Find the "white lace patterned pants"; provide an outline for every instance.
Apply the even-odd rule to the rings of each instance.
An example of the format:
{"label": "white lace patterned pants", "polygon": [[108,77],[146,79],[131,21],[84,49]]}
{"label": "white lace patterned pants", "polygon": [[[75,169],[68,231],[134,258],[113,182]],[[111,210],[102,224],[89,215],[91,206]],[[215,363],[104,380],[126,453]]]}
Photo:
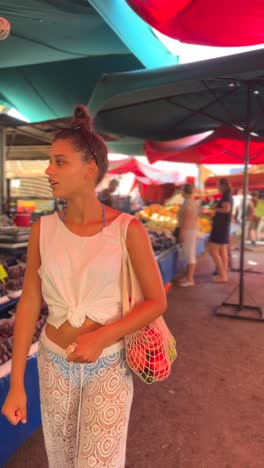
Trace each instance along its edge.
{"label": "white lace patterned pants", "polygon": [[42,422],[46,449],[50,468],[125,468],[126,441],[129,417],[133,394],[133,387],[132,376],[125,361],[124,349],[117,350],[116,344],[106,350],[108,351],[93,364],[82,364],[68,363],[65,357],[65,351],[47,338],[44,330],[40,344],[38,361]]}

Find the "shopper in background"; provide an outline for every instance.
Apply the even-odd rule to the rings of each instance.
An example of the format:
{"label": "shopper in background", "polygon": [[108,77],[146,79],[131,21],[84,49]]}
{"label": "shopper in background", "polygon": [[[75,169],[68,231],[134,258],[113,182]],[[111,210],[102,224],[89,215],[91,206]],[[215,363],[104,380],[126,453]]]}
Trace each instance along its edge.
{"label": "shopper in background", "polygon": [[[44,216],[33,224],[29,243],[27,264],[22,295],[16,311],[10,390],[1,411],[13,425],[27,422],[27,401],[24,383],[25,365],[39,314],[42,295],[49,308],[47,323],[41,335],[38,360],[42,422],[46,449],[50,468],[82,468],[87,467],[124,468],[127,431],[133,392],[132,374],[126,363],[123,338],[147,325],[166,310],[166,297],[161,277],[146,230],[141,222],[132,216],[102,205],[96,196],[95,187],[103,178],[107,169],[107,151],[104,142],[92,127],[90,116],[84,106],[77,106],[71,128],[61,130],[56,136],[50,151],[50,162],[46,171],[55,197],[65,199],[68,205],[63,213]],[[145,300],[134,307],[126,316],[122,317],[121,280],[122,248],[121,231]]]}
{"label": "shopper in background", "polygon": [[98,195],[98,199],[105,205],[110,206],[108,207],[113,207],[113,198],[112,196],[113,194],[116,190],[119,185],[119,181],[116,179],[112,179],[109,183],[108,187],[102,190]]}
{"label": "shopper in background", "polygon": [[[243,191],[241,188],[238,193],[238,194],[233,197],[233,211],[234,215],[233,218],[234,222],[236,222],[239,227],[241,232],[242,227],[243,215],[243,204],[244,196]],[[249,235],[249,228],[250,224],[254,211],[254,207],[251,196],[248,194],[246,198],[245,209],[245,240],[248,239]]]}
{"label": "shopper in background", "polygon": [[209,240],[209,251],[215,263],[218,274],[213,280],[214,282],[221,283],[228,281],[228,270],[229,258],[228,249],[230,237],[230,230],[232,215],[232,207],[233,203],[230,186],[228,180],[225,178],[220,178],[218,185],[219,190],[222,195],[220,200],[216,202],[215,213],[213,220],[212,229]]}
{"label": "shopper in background", "polygon": [[179,236],[178,240],[182,247],[182,251],[184,262],[186,265],[186,271],[184,276],[178,283],[182,287],[191,286],[195,285],[194,276],[196,265],[196,243],[198,231],[198,224],[197,226],[199,210],[198,202],[193,199],[193,186],[190,184],[185,184],[183,187],[182,193],[184,200],[178,213]]}
{"label": "shopper in background", "polygon": [[251,211],[249,219],[249,238],[251,242],[251,244],[254,248],[256,246],[257,236],[257,232],[261,217],[259,216],[258,215],[256,210],[259,198],[258,192],[254,192],[252,193],[251,204]]}

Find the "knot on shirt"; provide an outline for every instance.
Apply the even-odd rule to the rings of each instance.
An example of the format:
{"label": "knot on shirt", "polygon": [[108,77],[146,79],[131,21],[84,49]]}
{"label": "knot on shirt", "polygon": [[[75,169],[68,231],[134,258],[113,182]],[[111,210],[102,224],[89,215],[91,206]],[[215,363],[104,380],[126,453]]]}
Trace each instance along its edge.
{"label": "knot on shirt", "polygon": [[83,311],[81,307],[76,307],[69,305],[68,304],[67,311],[67,319],[72,326],[78,328],[82,326],[85,320],[86,315],[84,309]]}

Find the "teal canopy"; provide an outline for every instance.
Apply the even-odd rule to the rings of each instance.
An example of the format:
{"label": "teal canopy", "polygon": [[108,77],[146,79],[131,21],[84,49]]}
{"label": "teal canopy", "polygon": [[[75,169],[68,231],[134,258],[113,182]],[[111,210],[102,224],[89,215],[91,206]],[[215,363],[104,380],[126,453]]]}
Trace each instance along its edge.
{"label": "teal canopy", "polygon": [[11,23],[11,32],[8,38],[0,42],[0,103],[16,108],[32,122],[57,118],[71,115],[73,106],[77,103],[87,103],[94,87],[101,74],[142,68],[142,64],[131,52],[124,43],[89,3],[85,0],[11,0],[0,0],[0,16],[4,17]]}
{"label": "teal canopy", "polygon": [[124,55],[112,55],[97,57],[92,57],[40,64],[23,66],[15,68],[8,68],[0,70],[0,102],[7,103],[12,107],[16,108],[32,122],[57,118],[71,115],[74,105],[78,103],[87,103],[96,83],[100,76],[106,71],[111,72],[125,70],[129,70],[139,65],[137,59],[130,54]]}
{"label": "teal canopy", "polygon": [[151,70],[141,70],[125,73],[105,74],[98,82],[89,104],[89,108],[95,116],[95,124],[99,130],[122,136],[127,136],[152,140],[170,140],[214,129],[223,124],[263,134],[264,130],[263,110],[264,106],[264,49],[251,52],[237,54],[232,56],[162,68]]}

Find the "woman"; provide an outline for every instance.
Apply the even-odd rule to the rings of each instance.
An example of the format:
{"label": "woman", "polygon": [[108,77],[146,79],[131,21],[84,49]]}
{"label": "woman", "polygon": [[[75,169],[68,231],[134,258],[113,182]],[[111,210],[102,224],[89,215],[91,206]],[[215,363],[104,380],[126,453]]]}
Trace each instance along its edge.
{"label": "woman", "polygon": [[254,248],[256,246],[257,238],[257,233],[259,224],[261,220],[261,219],[256,213],[256,208],[258,203],[259,197],[259,196],[258,192],[253,192],[252,194],[251,205],[252,207],[251,212],[249,218],[249,229],[248,227],[249,232],[249,236],[251,243],[251,244]]}
{"label": "woman", "polygon": [[209,241],[209,251],[215,263],[218,275],[212,280],[217,283],[224,283],[228,281],[228,275],[229,255],[228,250],[232,212],[232,207],[233,203],[230,186],[226,178],[220,178],[218,185],[219,190],[222,195],[221,199],[217,203],[215,210],[215,214],[213,218],[213,223]]}
{"label": "woman", "polygon": [[[46,171],[55,198],[67,199],[67,209],[61,214],[56,213],[43,217],[32,226],[23,291],[16,313],[10,390],[1,411],[12,424],[26,423],[27,416],[24,374],[27,357],[39,314],[42,294],[49,308],[47,323],[41,335],[38,359],[42,420],[45,443],[50,467],[86,467],[123,468],[125,464],[126,437],[133,390],[132,375],[125,362],[124,349],[124,337],[148,324],[166,310],[166,299],[160,273],[156,263],[148,236],[142,224],[134,217],[117,211],[100,203],[96,196],[95,187],[103,178],[107,169],[107,150],[100,136],[93,129],[85,106],[77,106],[71,129],[63,129],[57,134],[51,147],[49,165]],[[144,296],[144,301],[136,306],[123,319],[120,287],[122,250],[120,234],[121,230],[126,239],[128,252]]]}
{"label": "woman", "polygon": [[197,227],[199,208],[197,202],[193,198],[193,186],[190,184],[185,184],[182,191],[184,201],[178,213],[179,229],[179,241],[182,245],[182,249],[184,260],[187,266],[185,276],[179,281],[179,285],[186,287],[195,285],[194,276],[196,264],[196,244],[198,229],[198,225]]}

